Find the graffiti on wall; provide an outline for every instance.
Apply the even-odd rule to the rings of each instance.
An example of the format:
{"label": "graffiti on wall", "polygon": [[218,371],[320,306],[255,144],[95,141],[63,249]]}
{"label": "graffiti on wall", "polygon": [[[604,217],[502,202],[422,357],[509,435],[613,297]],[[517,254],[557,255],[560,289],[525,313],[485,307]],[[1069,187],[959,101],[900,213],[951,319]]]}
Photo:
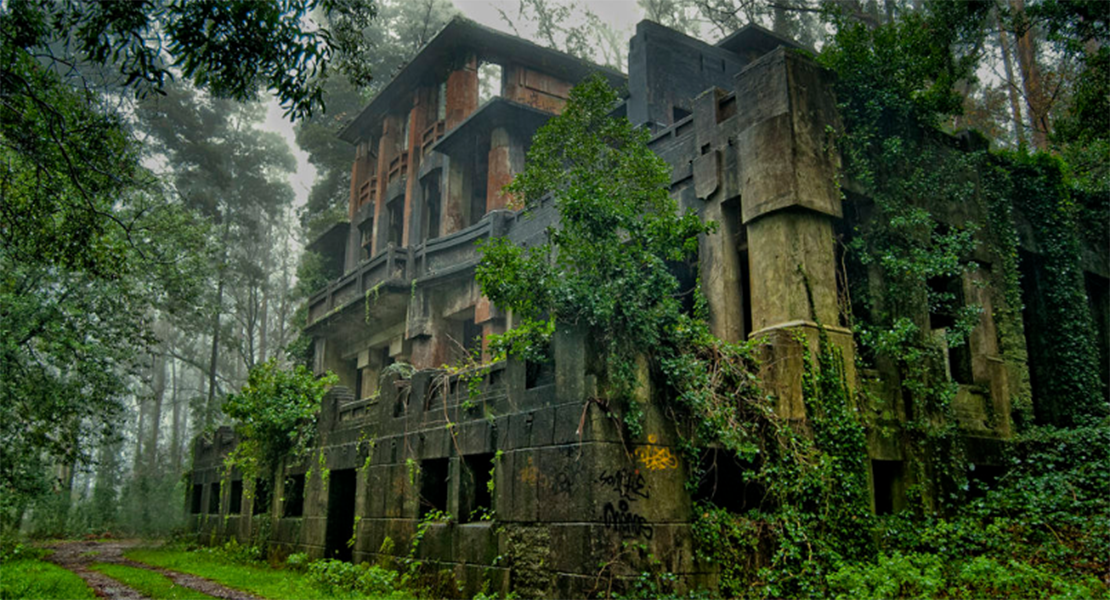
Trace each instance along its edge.
{"label": "graffiti on wall", "polygon": [[619,500],[615,508],[612,502],[606,503],[603,509],[603,522],[606,529],[613,531],[625,537],[642,537],[648,540],[652,539],[654,532],[653,528],[643,516],[630,511],[629,503],[624,500]]}
{"label": "graffiti on wall", "polygon": [[649,445],[639,447],[635,450],[635,454],[639,462],[643,464],[646,469],[653,470],[673,469],[678,467],[678,460],[669,447],[663,446],[656,446],[657,437],[653,434],[648,436]]}
{"label": "graffiti on wall", "polygon": [[624,500],[633,501],[650,498],[645,479],[638,469],[620,469],[611,472],[603,470],[597,480],[606,488],[615,492]]}

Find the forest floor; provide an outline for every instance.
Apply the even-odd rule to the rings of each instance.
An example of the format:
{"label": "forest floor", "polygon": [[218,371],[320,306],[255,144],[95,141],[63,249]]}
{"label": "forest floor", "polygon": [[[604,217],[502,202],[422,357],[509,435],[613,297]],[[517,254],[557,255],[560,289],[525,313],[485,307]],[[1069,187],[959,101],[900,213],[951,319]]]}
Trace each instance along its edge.
{"label": "forest floor", "polygon": [[148,598],[149,596],[102,573],[95,567],[102,564],[117,565],[149,571],[168,578],[175,585],[215,598],[227,600],[259,600],[256,596],[224,586],[202,577],[147,565],[124,557],[123,552],[149,543],[138,540],[111,540],[107,541],[90,541],[62,542],[46,546],[53,551],[48,560],[77,574],[101,597],[113,600],[136,600]]}

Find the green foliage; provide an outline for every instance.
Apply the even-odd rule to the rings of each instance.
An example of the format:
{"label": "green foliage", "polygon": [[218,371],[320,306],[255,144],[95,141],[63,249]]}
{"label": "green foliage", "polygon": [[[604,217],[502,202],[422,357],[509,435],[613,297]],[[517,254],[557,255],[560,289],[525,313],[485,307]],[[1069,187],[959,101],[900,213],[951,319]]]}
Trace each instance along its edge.
{"label": "green foliage", "polygon": [[335,596],[352,591],[374,598],[411,598],[412,594],[397,590],[400,575],[396,571],[364,563],[359,565],[331,559],[310,562],[307,571],[309,577],[317,587]]}
{"label": "green foliage", "polygon": [[679,217],[676,204],[667,191],[671,171],[665,162],[646,147],[648,131],[634,129],[627,120],[607,117],[619,97],[598,75],[575,87],[565,111],[545,125],[534,138],[525,168],[505,190],[533,208],[549,195],[560,216],[559,227],[550,231],[547,243],[524,250],[499,237],[484,245],[476,276],[484,293],[496,304],[513,310],[520,323],[511,337],[497,342],[499,348],[522,350],[551,335],[555,326],[588,328],[598,334],[595,339],[608,381],[609,393],[616,399],[627,399],[635,381],[635,352],[659,345],[665,328],[659,322],[669,320],[671,328],[679,323],[678,283],[667,268],[667,261],[683,261],[697,248],[697,236],[712,229],[691,212]]}
{"label": "green foliage", "polygon": [[229,396],[224,407],[225,413],[235,421],[235,430],[239,440],[233,459],[246,474],[272,473],[286,456],[296,461],[307,457],[314,441],[316,417],[320,410],[322,400],[328,389],[339,380],[333,373],[318,379],[301,364],[291,369],[282,369],[274,358],[250,371],[247,383],[240,392]]}
{"label": "green foliage", "polygon": [[7,600],[38,599],[52,599],[91,600],[98,597],[91,588],[78,576],[72,572],[54,564],[36,559],[19,558],[0,562],[0,599]]}
{"label": "green foliage", "polygon": [[[368,81],[370,73],[355,62],[343,60],[363,53],[368,42],[359,35],[374,13],[370,1],[286,0],[261,7],[210,0],[191,2],[113,4],[16,0],[7,7],[3,16],[11,31],[10,45],[30,52],[52,47],[56,51],[43,53],[43,59],[66,67],[81,62],[117,69],[123,85],[141,95],[161,91],[166,79],[173,79],[164,52],[185,79],[218,95],[239,100],[253,99],[261,88],[272,90],[290,115],[302,117],[323,106],[321,85],[331,68],[337,68],[355,81]],[[306,20],[317,20],[306,28]],[[328,23],[318,22],[322,14]]]}
{"label": "green foliage", "polygon": [[1021,212],[1032,226],[1034,237],[1044,261],[1043,298],[1046,322],[1053,324],[1041,333],[1051,348],[1050,364],[1038,370],[1045,375],[1044,389],[1052,390],[1052,398],[1038,405],[1038,422],[1069,426],[1104,417],[1108,414],[1099,374],[1094,322],[1089,308],[1080,260],[1081,242],[1077,228],[1078,207],[1065,179],[1064,168],[1058,159],[1045,154],[1031,156],[1016,154],[1008,165],[1012,177],[1010,193],[1014,207]]}
{"label": "green foliage", "polygon": [[692,590],[683,595],[673,591],[678,587],[679,581],[678,576],[671,572],[651,570],[653,571],[643,571],[628,584],[628,590],[623,594],[613,594],[613,598],[624,599],[655,599],[660,600],[707,599],[712,597],[710,593],[704,590],[696,591]]}
{"label": "green foliage", "polygon": [[122,399],[131,394],[131,374],[143,365],[142,351],[152,343],[151,316],[161,310],[173,310],[196,299],[200,269],[195,256],[204,254],[203,230],[192,216],[163,196],[150,175],[141,166],[138,148],[117,116],[105,112],[101,98],[87,89],[76,89],[17,44],[28,33],[19,13],[28,3],[15,2],[0,14],[0,85],[6,92],[0,111],[0,310],[0,453],[0,525],[7,527],[32,500],[41,498],[54,484],[46,474],[54,464],[83,465],[92,461],[90,449],[112,440],[123,409]]}
{"label": "green foliage", "polygon": [[1002,562],[990,557],[976,557],[970,560],[953,563],[946,562],[939,556],[931,554],[914,554],[904,555],[896,552],[891,555],[883,555],[875,565],[847,565],[829,575],[831,594],[838,598],[973,598],[996,597],[1051,598],[1101,598],[1103,589],[1095,578],[1078,581],[1068,580],[1032,565],[1013,560]]}
{"label": "green foliage", "polygon": [[[820,592],[823,574],[839,560],[871,556],[864,435],[844,378],[842,358],[822,332],[817,362],[808,357],[804,396],[815,434],[812,438],[791,428],[760,389],[752,344],[734,344],[713,338],[700,315],[685,315],[677,298],[680,289],[667,264],[689,259],[696,249],[698,236],[713,233],[714,224],[702,224],[693,212],[681,216],[668,193],[669,168],[647,149],[645,133],[607,115],[616,95],[596,78],[576,87],[564,113],[539,131],[529,155],[528,168],[507,189],[533,207],[549,193],[561,219],[545,245],[522,250],[503,239],[485,244],[477,278],[492,301],[522,317],[523,326],[499,342],[521,354],[550,337],[555,326],[578,326],[591,330],[603,363],[604,389],[613,399],[630,400],[641,373],[666,382],[666,409],[681,427],[693,466],[709,449],[724,449],[723,457],[750,465],[745,481],[766,488],[766,509],[740,516],[709,506],[699,506],[694,545],[701,559],[722,569],[719,586],[725,595],[750,594],[753,580],[759,581],[763,593],[778,596]],[[638,401],[625,402],[623,420],[633,438],[641,433]],[[662,592],[668,583],[651,577],[632,586],[637,593]],[[748,558],[767,554],[774,558],[766,566]],[[696,465],[690,487],[697,487],[701,472]]]}

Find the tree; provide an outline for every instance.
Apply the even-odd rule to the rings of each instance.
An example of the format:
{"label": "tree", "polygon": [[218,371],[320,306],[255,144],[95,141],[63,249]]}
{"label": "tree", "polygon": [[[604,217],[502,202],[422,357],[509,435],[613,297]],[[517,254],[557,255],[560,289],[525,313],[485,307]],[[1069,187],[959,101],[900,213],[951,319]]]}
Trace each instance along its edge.
{"label": "tree", "polygon": [[[10,46],[21,49],[53,69],[74,72],[82,62],[114,67],[120,78],[115,82],[142,95],[161,91],[176,67],[185,79],[220,96],[240,100],[252,99],[261,87],[274,93],[291,116],[303,118],[322,106],[322,84],[334,67],[358,82],[369,80],[369,70],[349,58],[362,53],[367,42],[359,35],[374,13],[370,0],[283,0],[264,4],[242,1],[202,0],[89,3],[77,1],[17,0],[9,3],[4,15]],[[318,10],[327,26],[313,19]]]}
{"label": "tree", "polygon": [[[211,257],[212,282],[204,314],[191,314],[178,324],[207,337],[211,343],[206,365],[208,380],[207,406],[202,422],[210,426],[218,414],[220,351],[225,347],[234,353],[244,373],[263,359],[260,352],[266,335],[273,251],[283,215],[287,215],[294,196],[290,187],[278,178],[296,166],[286,144],[275,134],[258,129],[264,110],[259,103],[245,104],[210,97],[193,89],[171,85],[166,96],[149,99],[140,105],[139,113],[151,135],[149,147],[165,158],[175,189],[185,206],[210,220],[216,254]],[[223,377],[234,389],[242,379],[233,372]],[[223,320],[228,312],[234,318],[231,324]]]}
{"label": "tree", "polygon": [[[116,104],[132,92],[142,97],[161,91],[177,74],[223,98],[249,99],[262,89],[274,91],[292,117],[307,115],[322,106],[321,85],[335,68],[363,80],[369,74],[341,58],[356,54],[371,6],[364,1],[292,0],[262,5],[250,2],[97,2],[12,0],[0,9],[0,266],[0,419],[0,504],[5,528],[17,525],[26,506],[52,488],[60,493],[65,517],[74,467],[89,464],[119,431],[114,427],[143,377],[155,384],[160,368],[142,368],[155,341],[150,327],[161,315],[191,307],[203,286],[206,227],[198,212],[168,194],[142,165],[140,147]],[[160,422],[154,411],[144,443],[155,453]],[[318,9],[329,19],[329,27],[311,26],[311,14]],[[251,171],[238,172],[243,184],[251,182]]]}
{"label": "tree", "polygon": [[297,365],[291,369],[282,369],[275,360],[270,360],[251,370],[247,383],[240,391],[229,396],[225,408],[227,413],[235,422],[235,430],[239,440],[236,450],[236,459],[243,471],[270,476],[284,458],[302,459],[306,457],[315,437],[316,427],[315,421],[320,411],[322,400],[328,389],[339,380],[333,373],[317,379],[304,365]]}
{"label": "tree", "polygon": [[[0,484],[4,505],[16,518],[28,500],[54,486],[66,492],[66,481],[50,481],[47,475],[53,463],[71,465],[89,461],[97,439],[114,434],[109,424],[118,417],[140,349],[152,341],[142,315],[171,298],[187,297],[197,284],[190,274],[193,256],[203,248],[192,217],[164,200],[148,174],[139,166],[137,149],[114,117],[103,115],[93,95],[77,93],[18,49],[0,48],[2,88],[15,91],[0,104],[0,218],[0,269],[5,274],[0,281],[0,360],[3,432],[0,436]],[[10,24],[0,19],[0,29]]]}
{"label": "tree", "polygon": [[531,207],[550,193],[562,219],[546,244],[523,249],[500,237],[485,245],[475,274],[484,294],[500,307],[512,310],[517,323],[512,335],[523,339],[549,336],[554,327],[587,327],[596,333],[616,397],[630,392],[637,351],[659,346],[669,319],[676,324],[681,314],[678,283],[667,263],[685,261],[696,249],[698,236],[712,229],[691,212],[681,215],[668,191],[670,170],[667,164],[647,148],[648,131],[633,128],[627,119],[614,119],[607,116],[619,97],[598,75],[573,88],[566,109],[537,132],[525,168],[505,190]]}

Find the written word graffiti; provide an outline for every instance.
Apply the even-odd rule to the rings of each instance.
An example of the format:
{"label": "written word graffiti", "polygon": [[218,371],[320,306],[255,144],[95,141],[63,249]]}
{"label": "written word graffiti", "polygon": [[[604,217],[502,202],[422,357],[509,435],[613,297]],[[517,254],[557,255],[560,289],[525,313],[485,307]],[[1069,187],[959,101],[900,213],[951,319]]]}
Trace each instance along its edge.
{"label": "written word graffiti", "polygon": [[602,471],[598,479],[600,483],[618,493],[624,499],[631,501],[650,498],[647,488],[645,479],[638,469],[620,469],[614,472]]}
{"label": "written word graffiti", "polygon": [[640,447],[636,449],[635,454],[637,458],[647,469],[654,470],[673,469],[678,467],[678,459],[671,451],[669,447],[654,445],[658,439],[654,434],[648,436],[649,445]]}
{"label": "written word graffiti", "polygon": [[610,503],[606,503],[603,509],[603,522],[606,529],[614,531],[624,537],[642,537],[648,540],[652,539],[654,532],[653,527],[649,525],[644,517],[638,514],[630,512],[628,501],[620,500],[616,508]]}

